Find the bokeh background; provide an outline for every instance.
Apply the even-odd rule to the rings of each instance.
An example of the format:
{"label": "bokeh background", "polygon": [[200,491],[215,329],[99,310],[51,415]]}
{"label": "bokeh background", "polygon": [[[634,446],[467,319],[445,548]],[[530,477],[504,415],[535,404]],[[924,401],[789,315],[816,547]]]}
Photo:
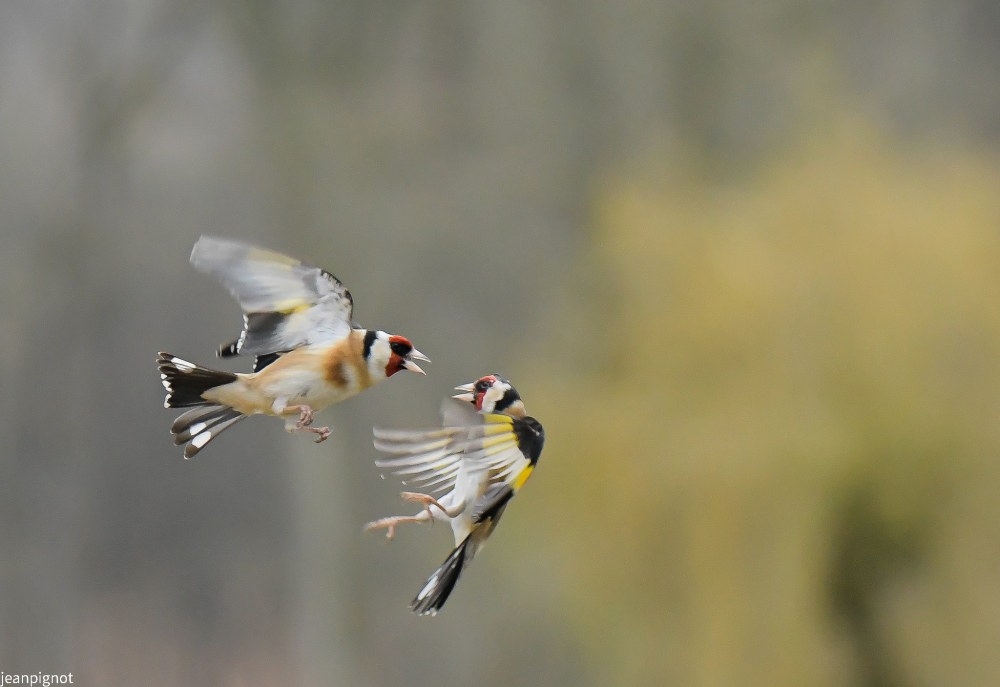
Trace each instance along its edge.
{"label": "bokeh background", "polygon": [[[7,0],[0,15],[0,671],[69,673],[82,685],[461,685],[914,687],[1000,685],[1000,4],[991,0],[527,2]],[[171,443],[154,358],[159,349],[226,368],[212,352],[240,328],[238,307],[218,284],[188,266],[188,251],[202,232],[250,240],[329,268],[352,288],[361,323],[405,334],[433,359],[426,379],[404,374],[322,415],[336,433],[318,447],[266,417],[245,421],[189,463]],[[439,401],[454,385],[495,370],[511,377],[549,434],[539,471],[437,619],[413,617],[406,604],[452,544],[443,528],[405,528],[392,544],[360,530],[368,519],[409,510],[373,465],[370,426],[419,426],[437,422]]]}

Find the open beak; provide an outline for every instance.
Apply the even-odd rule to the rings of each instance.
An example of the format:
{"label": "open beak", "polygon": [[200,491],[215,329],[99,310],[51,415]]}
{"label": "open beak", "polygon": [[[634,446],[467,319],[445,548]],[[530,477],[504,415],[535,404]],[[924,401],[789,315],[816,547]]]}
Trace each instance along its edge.
{"label": "open beak", "polygon": [[402,362],[402,366],[409,371],[425,375],[426,373],[417,363],[413,362],[413,359],[430,362],[429,358],[414,348],[410,352]]}
{"label": "open beak", "polygon": [[455,395],[451,398],[467,402],[474,402],[475,398],[473,393],[474,387],[474,383],[469,383],[454,387],[456,388],[454,389],[465,393]]}

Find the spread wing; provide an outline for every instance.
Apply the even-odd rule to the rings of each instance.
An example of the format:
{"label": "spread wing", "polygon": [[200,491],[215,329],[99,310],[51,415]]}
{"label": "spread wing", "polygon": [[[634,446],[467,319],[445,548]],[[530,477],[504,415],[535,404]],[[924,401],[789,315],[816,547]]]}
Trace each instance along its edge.
{"label": "spread wing", "polygon": [[289,256],[236,241],[203,236],[195,244],[190,259],[194,267],[217,278],[238,301],[244,313],[244,329],[237,340],[220,348],[219,355],[264,354],[286,351],[306,345],[333,341],[347,336],[352,329],[353,300],[349,291],[334,275],[322,269],[304,264]]}
{"label": "spread wing", "polygon": [[486,414],[481,416],[485,422],[481,431],[463,446],[465,460],[479,465],[490,471],[490,485],[508,485],[515,491],[521,487],[533,468],[533,463],[524,452],[521,421],[502,414]]}
{"label": "spread wing", "polygon": [[519,447],[519,438],[512,418],[498,414],[476,414],[466,403],[447,399],[442,407],[445,423],[441,428],[409,430],[374,429],[375,447],[388,455],[375,461],[378,467],[389,470],[402,478],[405,482],[436,493],[447,492],[454,488],[460,470],[464,466],[466,471],[489,471],[489,484],[513,484],[531,464]]}
{"label": "spread wing", "polygon": [[445,426],[428,429],[386,429],[377,427],[373,429],[375,448],[388,455],[375,461],[378,467],[390,471],[403,479],[406,484],[412,484],[437,494],[453,490],[463,459],[463,447],[473,438],[472,433],[476,427],[482,425],[482,417],[474,412],[464,403],[447,398],[441,406]]}

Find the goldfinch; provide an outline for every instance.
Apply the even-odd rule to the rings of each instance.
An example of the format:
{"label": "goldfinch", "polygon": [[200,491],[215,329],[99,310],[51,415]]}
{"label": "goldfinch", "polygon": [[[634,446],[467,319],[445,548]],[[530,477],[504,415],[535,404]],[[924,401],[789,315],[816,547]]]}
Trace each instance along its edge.
{"label": "goldfinch", "polygon": [[429,490],[431,494],[402,492],[404,500],[423,504],[425,509],[413,516],[394,516],[367,523],[365,530],[386,529],[386,536],[391,539],[398,524],[409,522],[447,521],[452,529],[456,546],[443,563],[427,580],[411,603],[411,609],[419,615],[435,615],[444,605],[462,572],[481,549],[495,528],[510,500],[523,486],[534,470],[543,447],[545,436],[542,424],[527,415],[521,398],[509,381],[497,375],[487,375],[473,383],[455,387],[462,392],[442,405],[443,426],[435,429],[417,430],[374,429],[375,447],[391,457],[377,459],[375,464]]}
{"label": "goldfinch", "polygon": [[193,457],[224,430],[251,414],[266,414],[286,419],[286,430],[316,433],[318,443],[330,435],[329,427],[311,427],[315,412],[351,397],[402,370],[425,374],[414,360],[429,361],[404,337],[352,325],[353,299],[344,285],[332,274],[278,253],[230,240],[202,237],[195,245],[190,259],[196,268],[217,276],[238,300],[244,312],[244,328],[237,340],[218,349],[219,356],[255,354],[254,372],[244,374],[216,371],[160,351],[157,361],[166,396],[164,405],[168,408],[191,408],[177,418],[170,429],[177,445],[185,444],[184,458]]}

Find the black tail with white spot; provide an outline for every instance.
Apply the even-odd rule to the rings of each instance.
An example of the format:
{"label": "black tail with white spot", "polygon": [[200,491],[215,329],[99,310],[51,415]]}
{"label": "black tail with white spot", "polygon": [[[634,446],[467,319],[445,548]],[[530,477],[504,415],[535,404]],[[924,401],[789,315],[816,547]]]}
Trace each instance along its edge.
{"label": "black tail with white spot", "polygon": [[211,402],[205,400],[202,396],[205,392],[213,388],[236,381],[237,376],[232,373],[209,369],[194,364],[167,353],[159,352],[157,361],[163,385],[167,392],[164,404],[166,408],[176,408],[207,405]]}
{"label": "black tail with white spot", "polygon": [[429,578],[411,603],[410,607],[417,615],[436,615],[446,602],[453,590],[463,570],[473,558],[476,548],[472,541],[473,534],[469,534],[451,553],[444,562]]}
{"label": "black tail with white spot", "polygon": [[176,445],[186,444],[184,451],[185,458],[191,458],[220,433],[246,416],[229,407],[205,400],[202,394],[211,389],[234,381],[238,378],[232,373],[213,370],[199,366],[162,351],[158,356],[158,365],[163,385],[167,392],[164,404],[167,408],[191,408],[176,419],[171,428]]}

